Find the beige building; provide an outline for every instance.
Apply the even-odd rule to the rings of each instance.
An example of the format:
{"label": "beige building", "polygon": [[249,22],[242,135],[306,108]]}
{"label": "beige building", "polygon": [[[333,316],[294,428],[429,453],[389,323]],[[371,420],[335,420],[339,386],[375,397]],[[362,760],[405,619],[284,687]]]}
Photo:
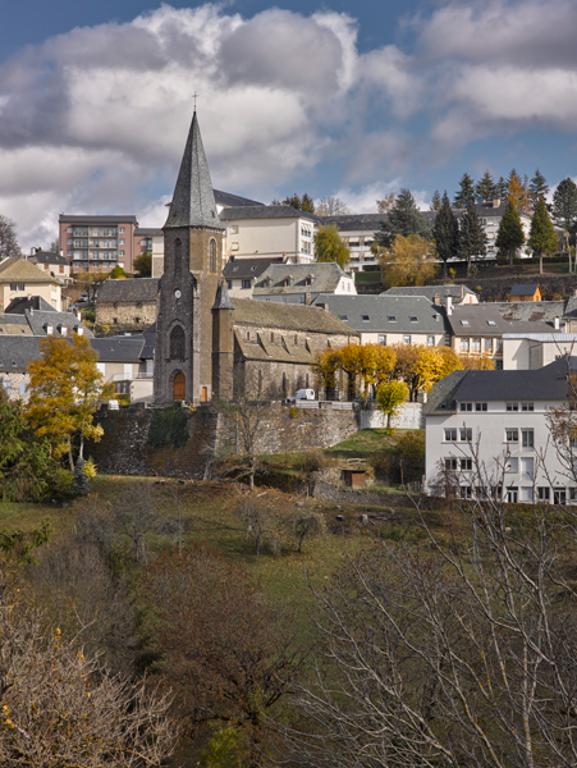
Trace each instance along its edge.
{"label": "beige building", "polygon": [[236,259],[265,257],[270,258],[281,257],[292,263],[309,263],[314,261],[314,235],[316,227],[316,219],[314,215],[296,209],[288,205],[260,205],[225,208],[220,214],[220,220],[226,227],[224,246],[225,250],[225,262],[232,256]]}
{"label": "beige building", "polygon": [[28,260],[44,271],[67,284],[71,281],[71,274],[70,265],[64,257],[60,254],[43,250],[39,248],[34,248],[28,258]]}
{"label": "beige building", "polygon": [[15,299],[39,296],[58,311],[62,311],[62,282],[27,260],[10,258],[0,262],[0,310],[3,311]]}

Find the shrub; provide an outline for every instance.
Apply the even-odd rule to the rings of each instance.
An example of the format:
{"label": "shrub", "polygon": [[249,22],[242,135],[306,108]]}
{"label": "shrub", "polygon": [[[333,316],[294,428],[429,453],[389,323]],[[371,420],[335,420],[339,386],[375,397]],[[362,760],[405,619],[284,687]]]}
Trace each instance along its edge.
{"label": "shrub", "polygon": [[154,410],[153,413],[148,436],[148,441],[150,445],[156,448],[168,446],[175,448],[183,447],[188,442],[188,421],[186,412],[179,404],[171,407],[162,409]]}
{"label": "shrub", "polygon": [[372,460],[372,464],[379,475],[383,476],[392,484],[399,484],[404,485],[421,480],[425,467],[425,444],[424,433],[420,431],[404,432],[398,440],[396,446],[391,450],[384,451],[375,455]]}

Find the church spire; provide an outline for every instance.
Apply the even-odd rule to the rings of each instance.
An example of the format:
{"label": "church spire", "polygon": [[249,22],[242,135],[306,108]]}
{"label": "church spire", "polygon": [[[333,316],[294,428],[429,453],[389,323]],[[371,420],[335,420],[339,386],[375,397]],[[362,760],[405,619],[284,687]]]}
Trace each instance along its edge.
{"label": "church spire", "polygon": [[195,109],[167,219],[165,228],[200,227],[206,227],[216,229],[223,229],[218,217],[209,168],[202,141],[196,110]]}

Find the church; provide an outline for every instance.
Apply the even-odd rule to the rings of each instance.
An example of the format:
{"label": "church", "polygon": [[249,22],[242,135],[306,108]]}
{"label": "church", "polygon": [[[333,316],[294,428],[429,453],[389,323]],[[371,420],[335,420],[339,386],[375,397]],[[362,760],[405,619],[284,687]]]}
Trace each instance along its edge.
{"label": "church", "polygon": [[195,405],[212,401],[278,399],[290,396],[300,387],[315,387],[314,364],[319,352],[358,342],[358,336],[350,327],[323,308],[230,298],[223,275],[223,239],[225,228],[218,216],[209,168],[202,141],[197,114],[195,109],[166,223],[163,228],[165,261],[164,272],[159,282],[154,363],[154,401],[158,404],[185,401]]}

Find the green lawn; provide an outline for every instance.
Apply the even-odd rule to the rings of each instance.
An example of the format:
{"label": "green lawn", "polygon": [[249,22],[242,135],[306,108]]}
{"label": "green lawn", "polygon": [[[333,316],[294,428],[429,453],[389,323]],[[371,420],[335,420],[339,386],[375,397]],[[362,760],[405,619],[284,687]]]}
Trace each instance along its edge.
{"label": "green lawn", "polygon": [[367,459],[373,454],[384,450],[393,448],[395,443],[395,433],[385,429],[366,429],[358,432],[344,441],[334,446],[326,451],[328,456],[343,458],[362,458]]}

